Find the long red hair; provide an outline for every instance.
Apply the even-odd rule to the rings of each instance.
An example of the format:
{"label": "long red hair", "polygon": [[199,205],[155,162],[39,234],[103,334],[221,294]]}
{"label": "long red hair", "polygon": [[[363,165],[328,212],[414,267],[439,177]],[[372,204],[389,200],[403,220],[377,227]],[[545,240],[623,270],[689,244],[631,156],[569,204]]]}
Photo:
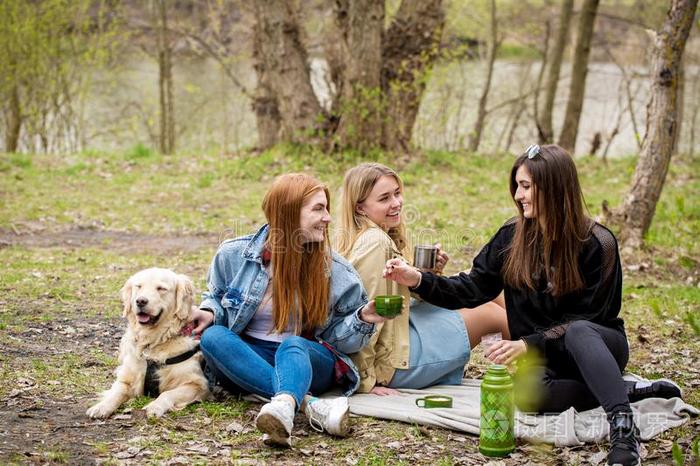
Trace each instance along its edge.
{"label": "long red hair", "polygon": [[327,230],[322,242],[303,242],[300,233],[300,215],[303,204],[311,196],[320,190],[324,192],[330,209],[330,195],[327,187],[309,175],[294,173],[277,177],[263,199],[262,207],[269,225],[269,234],[266,245],[271,250],[273,318],[276,332],[283,333],[290,323],[296,334],[323,325],[327,319],[330,288],[330,275],[331,257]]}

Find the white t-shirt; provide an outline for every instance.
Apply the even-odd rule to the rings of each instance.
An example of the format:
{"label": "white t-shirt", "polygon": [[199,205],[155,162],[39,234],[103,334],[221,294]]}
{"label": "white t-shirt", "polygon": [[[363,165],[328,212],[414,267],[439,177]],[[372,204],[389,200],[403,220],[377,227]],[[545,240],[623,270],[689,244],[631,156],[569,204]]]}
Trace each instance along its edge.
{"label": "white t-shirt", "polygon": [[246,335],[260,340],[281,342],[294,333],[291,330],[291,325],[288,323],[286,330],[282,333],[276,333],[274,330],[274,324],[272,312],[273,308],[272,297],[272,281],[270,280],[260,305],[244,331]]}

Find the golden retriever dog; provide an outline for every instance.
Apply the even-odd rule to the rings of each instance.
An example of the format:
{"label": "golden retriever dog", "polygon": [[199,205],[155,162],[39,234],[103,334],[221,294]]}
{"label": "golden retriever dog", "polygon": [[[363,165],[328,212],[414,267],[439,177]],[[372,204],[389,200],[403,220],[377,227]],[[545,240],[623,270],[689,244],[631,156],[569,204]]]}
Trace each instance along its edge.
{"label": "golden retriever dog", "polygon": [[128,323],[127,329],[121,340],[119,350],[119,365],[116,371],[116,380],[108,391],[103,393],[100,401],[85,412],[91,418],[107,418],[123,403],[132,398],[146,394],[157,398],[144,407],[147,415],[160,417],[168,411],[181,409],[191,403],[205,399],[209,396],[208,384],[202,370],[202,355],[197,341],[188,334],[188,322],[192,309],[194,290],[192,281],[185,276],[163,268],[151,268],[138,272],[128,279],[121,291],[123,314]]}

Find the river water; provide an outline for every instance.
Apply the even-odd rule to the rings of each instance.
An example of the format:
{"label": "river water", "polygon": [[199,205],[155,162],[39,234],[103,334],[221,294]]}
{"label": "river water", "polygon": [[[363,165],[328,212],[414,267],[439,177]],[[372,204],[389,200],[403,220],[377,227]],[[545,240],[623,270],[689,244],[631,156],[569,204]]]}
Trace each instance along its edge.
{"label": "river water", "polygon": [[[176,124],[178,151],[234,151],[241,148],[254,146],[257,138],[251,102],[226,76],[214,60],[182,58],[176,61],[174,71]],[[109,72],[96,75],[85,109],[85,132],[87,147],[109,150],[124,150],[139,144],[156,148],[158,129],[158,77],[156,61],[144,59],[130,61]],[[577,154],[588,153],[595,132],[601,133],[602,141],[599,156],[607,146],[612,132],[617,127],[619,132],[611,141],[607,156],[613,157],[637,153],[638,145],[631,116],[633,114],[642,137],[645,130],[646,106],[649,94],[649,81],[646,69],[627,70],[641,76],[631,80],[632,110],[630,114],[621,71],[613,63],[590,63],[584,104],[577,142]],[[468,61],[437,65],[431,74],[414,130],[414,143],[422,148],[456,150],[466,147],[474,122],[485,73],[483,63]],[[530,90],[539,70],[540,63],[497,61],[487,108],[498,107],[488,115],[480,150],[485,152],[508,149],[517,152],[536,140],[532,99],[525,106],[509,147],[508,141],[514,115],[513,106],[500,104]],[[555,104],[554,127],[557,135],[564,115],[570,65],[565,62]],[[239,62],[235,76],[252,94],[255,77],[248,62]],[[700,95],[696,79],[686,83],[685,114],[690,115]],[[322,84],[323,62],[312,62],[317,93],[325,100],[328,90]],[[691,124],[683,124],[681,148],[687,150]],[[698,77],[698,69],[686,70],[686,75]]]}

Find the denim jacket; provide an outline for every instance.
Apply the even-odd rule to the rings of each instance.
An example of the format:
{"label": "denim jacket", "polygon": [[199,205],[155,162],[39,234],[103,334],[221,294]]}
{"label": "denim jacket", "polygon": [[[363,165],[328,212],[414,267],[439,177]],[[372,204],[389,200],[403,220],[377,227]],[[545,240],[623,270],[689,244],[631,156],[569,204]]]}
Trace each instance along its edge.
{"label": "denim jacket", "polygon": [[[241,334],[256,312],[266,290],[270,278],[263,266],[262,256],[264,244],[268,234],[268,225],[264,225],[257,233],[223,242],[213,259],[207,277],[207,291],[203,293],[203,300],[199,307],[213,310],[215,315],[215,324],[226,326],[237,334]],[[368,300],[360,278],[350,264],[339,255],[333,252],[330,282],[330,307],[328,319],[323,325],[315,330],[314,336],[317,341],[326,343],[332,347],[337,357],[347,364],[350,370],[346,375],[342,388],[346,397],[357,390],[360,379],[358,370],[347,354],[358,352],[367,344],[375,328],[374,324],[364,322],[360,320],[359,313]]]}

